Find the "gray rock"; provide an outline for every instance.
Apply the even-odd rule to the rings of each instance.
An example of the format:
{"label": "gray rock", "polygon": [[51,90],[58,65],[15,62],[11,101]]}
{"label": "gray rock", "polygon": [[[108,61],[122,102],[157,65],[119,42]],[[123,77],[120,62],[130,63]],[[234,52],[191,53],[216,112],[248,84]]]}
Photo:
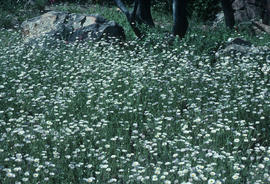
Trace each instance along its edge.
{"label": "gray rock", "polygon": [[249,47],[252,46],[252,43],[248,41],[244,40],[240,38],[236,38],[234,39],[229,43],[232,44],[233,44],[245,46]]}
{"label": "gray rock", "polygon": [[265,8],[263,14],[263,18],[262,23],[270,26],[270,0],[265,0],[266,6],[265,4]]}
{"label": "gray rock", "polygon": [[251,20],[252,19],[260,19],[264,10],[263,6],[262,5],[262,1],[254,0],[234,0],[232,4],[233,9],[235,13],[234,12],[235,18],[235,22],[238,23]]}
{"label": "gray rock", "polygon": [[222,48],[217,51],[215,55],[217,57],[221,56],[219,55],[234,54],[239,54],[244,55],[249,54],[251,49],[253,49],[252,44],[251,42],[244,40],[240,38],[236,38],[234,39],[229,41],[225,46],[225,48]]}
{"label": "gray rock", "polygon": [[[253,35],[258,34],[265,32],[270,34],[269,28],[270,24],[270,0],[266,0],[265,0],[266,5],[263,0],[234,0],[232,3],[232,7],[234,11],[234,15],[235,21],[239,30],[243,29],[242,28],[242,27]],[[219,24],[224,22],[224,16],[223,12],[216,14],[216,18],[214,22],[212,27],[214,28]]]}
{"label": "gray rock", "polygon": [[237,11],[238,10],[243,10],[245,8],[245,4],[244,0],[235,0],[232,4],[232,8]]}
{"label": "gray rock", "polygon": [[247,14],[250,19],[254,19],[256,18],[261,19],[262,11],[263,13],[263,8],[261,6],[257,6],[254,4],[247,4],[246,6],[246,10]]}
{"label": "gray rock", "polygon": [[[215,54],[215,58],[217,61],[220,57],[225,56],[229,56],[230,58],[239,57],[248,57],[253,55],[254,56],[258,55],[260,53],[270,53],[270,47],[268,46],[254,46],[251,42],[244,40],[240,38],[234,38],[236,39],[231,39],[226,43],[221,46]],[[266,59],[267,63],[270,58],[270,57],[267,56]]]}
{"label": "gray rock", "polygon": [[236,24],[237,23],[245,22],[251,19],[248,17],[248,14],[246,10],[238,10],[239,11],[235,11],[234,15]]}
{"label": "gray rock", "polygon": [[270,26],[269,26],[258,21],[252,21],[253,29],[256,31],[254,32],[260,33],[265,32],[269,34],[270,34]]}
{"label": "gray rock", "polygon": [[99,40],[102,38],[110,39],[112,38],[125,39],[124,29],[113,21],[107,21],[102,17],[98,15],[73,14],[61,12],[54,11],[50,11],[42,15],[23,22],[21,25],[23,37],[25,42],[28,42],[45,36],[50,38],[64,40],[68,42],[73,42],[77,40],[82,41],[95,40]]}
{"label": "gray rock", "polygon": [[6,28],[18,28],[19,26],[19,22],[18,17],[11,14],[10,14],[5,17],[6,25],[3,26]]}
{"label": "gray rock", "polygon": [[225,13],[221,12],[217,14],[216,13],[216,17],[214,21],[213,22],[212,28],[213,27],[214,28],[218,26],[220,24],[224,22],[224,14]]}

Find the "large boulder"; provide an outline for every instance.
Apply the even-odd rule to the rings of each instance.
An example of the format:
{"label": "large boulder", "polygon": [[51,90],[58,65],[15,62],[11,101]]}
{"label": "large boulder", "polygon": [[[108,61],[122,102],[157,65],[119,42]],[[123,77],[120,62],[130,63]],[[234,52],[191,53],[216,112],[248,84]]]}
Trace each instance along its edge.
{"label": "large boulder", "polygon": [[216,57],[221,56],[219,55],[229,54],[229,55],[233,54],[237,54],[237,53],[242,55],[245,54],[251,53],[250,51],[252,47],[252,43],[248,41],[244,40],[240,38],[235,38],[230,40],[223,46],[224,48],[221,47],[216,53]]}
{"label": "large boulder", "polygon": [[219,58],[224,56],[228,56],[232,58],[236,56],[243,56],[248,57],[251,55],[256,55],[260,53],[260,52],[269,53],[270,51],[270,50],[269,46],[255,46],[249,41],[244,40],[241,38],[236,38],[232,39],[229,39],[227,43],[222,44],[215,54],[216,61]]}
{"label": "large boulder", "polygon": [[232,7],[234,11],[235,21],[237,23],[248,21],[249,21],[256,18],[261,19],[263,14],[265,11],[265,6],[263,6],[263,1],[261,0],[234,0],[232,4]]}
{"label": "large boulder", "polygon": [[265,9],[264,10],[262,23],[270,26],[270,0],[264,0],[265,2],[265,7],[264,5]]}
{"label": "large boulder", "polygon": [[252,26],[255,32],[260,33],[265,32],[269,34],[270,34],[270,26],[269,26],[258,21],[252,21],[252,25],[254,26]]}
{"label": "large boulder", "polygon": [[125,38],[124,29],[115,22],[106,20],[102,17],[98,15],[93,15],[79,14],[60,12],[54,11],[50,11],[40,16],[24,21],[21,25],[23,37],[25,42],[39,38],[43,37],[47,37],[55,39],[59,39],[64,40],[68,42],[73,42],[77,40],[81,41],[94,40],[99,40],[102,38],[109,39],[114,38],[123,39]]}
{"label": "large boulder", "polygon": [[[270,34],[270,0],[232,0],[232,6],[234,13],[234,18],[237,25],[237,30],[238,28],[240,32],[244,30],[249,32],[253,35],[258,34],[265,32]],[[219,24],[224,22],[224,14],[225,13],[221,12],[216,15],[216,18],[213,23],[213,28],[217,27]]]}

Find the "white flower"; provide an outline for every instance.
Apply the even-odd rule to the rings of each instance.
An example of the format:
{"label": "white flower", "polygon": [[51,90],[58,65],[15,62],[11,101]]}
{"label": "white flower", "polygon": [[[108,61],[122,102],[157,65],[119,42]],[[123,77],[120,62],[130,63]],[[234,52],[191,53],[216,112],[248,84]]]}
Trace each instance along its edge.
{"label": "white flower", "polygon": [[193,179],[194,177],[195,179],[196,175],[195,173],[191,173],[190,175]]}
{"label": "white flower", "polygon": [[157,181],[158,179],[157,175],[153,175],[152,177],[152,181]]}
{"label": "white flower", "polygon": [[91,164],[87,164],[85,167],[89,169],[92,168],[93,165]]}
{"label": "white flower", "polygon": [[115,178],[113,178],[109,180],[108,183],[110,183],[117,182],[117,179]]}
{"label": "white flower", "polygon": [[21,171],[21,168],[19,167],[15,167],[13,170],[16,172]]}
{"label": "white flower", "polygon": [[94,181],[96,179],[93,177],[89,177],[91,178],[84,178],[82,179],[88,183],[90,183]]}
{"label": "white flower", "polygon": [[209,179],[208,182],[208,184],[212,184],[216,182],[215,181],[214,179]]}
{"label": "white flower", "polygon": [[236,180],[239,179],[239,173],[237,173],[233,175],[232,178],[232,179]]}
{"label": "white flower", "polygon": [[108,168],[109,165],[107,164],[101,164],[100,167],[101,168],[105,169]]}
{"label": "white flower", "polygon": [[201,122],[201,118],[199,117],[195,119],[194,122],[196,123],[200,123]]}
{"label": "white flower", "polygon": [[109,149],[107,148],[110,148],[110,146],[111,145],[107,144],[106,143],[105,148]]}
{"label": "white flower", "polygon": [[167,172],[162,173],[166,176],[170,174]]}
{"label": "white flower", "polygon": [[14,178],[16,175],[13,173],[9,172],[5,174],[7,175],[6,176],[10,178]]}
{"label": "white flower", "polygon": [[265,167],[263,164],[259,164],[258,167],[262,169]]}
{"label": "white flower", "polygon": [[166,178],[167,177],[163,175],[159,178],[161,179],[162,179],[162,180]]}
{"label": "white flower", "polygon": [[136,161],[131,164],[133,165],[131,166],[136,167],[140,165],[139,162]]}
{"label": "white flower", "polygon": [[233,38],[228,38],[227,42],[228,41],[229,42],[233,41]]}
{"label": "white flower", "polygon": [[34,173],[33,176],[35,178],[39,176],[39,174],[38,173]]}
{"label": "white flower", "polygon": [[22,181],[26,182],[30,179],[27,178],[22,178]]}
{"label": "white flower", "polygon": [[160,170],[158,169],[156,169],[154,173],[158,175],[160,174]]}

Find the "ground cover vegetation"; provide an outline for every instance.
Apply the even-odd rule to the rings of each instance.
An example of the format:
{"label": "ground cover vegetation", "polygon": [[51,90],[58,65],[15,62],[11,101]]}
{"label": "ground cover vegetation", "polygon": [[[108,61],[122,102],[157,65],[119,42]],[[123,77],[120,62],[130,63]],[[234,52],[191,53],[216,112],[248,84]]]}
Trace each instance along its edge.
{"label": "ground cover vegetation", "polygon": [[[269,93],[270,83],[270,57],[267,51],[270,46],[270,36],[265,34],[253,36],[247,32],[238,32],[226,29],[224,25],[220,25],[210,33],[200,28],[200,23],[191,20],[189,31],[183,40],[176,40],[171,44],[167,45],[166,34],[170,30],[171,22],[169,15],[154,11],[153,16],[158,23],[155,29],[148,28],[144,39],[137,39],[122,14],[111,7],[97,6],[84,11],[91,13],[95,11],[126,26],[127,40],[114,43],[103,41],[92,43],[64,43],[60,41],[55,44],[48,40],[30,45],[23,43],[19,31],[4,28],[0,30],[0,183],[66,183],[183,183],[270,183],[270,154],[269,125],[270,103]],[[229,40],[238,37],[251,41],[256,46],[265,46],[248,55],[230,54],[215,57],[216,50]],[[58,6],[57,8],[72,11],[78,11],[78,6]]]}

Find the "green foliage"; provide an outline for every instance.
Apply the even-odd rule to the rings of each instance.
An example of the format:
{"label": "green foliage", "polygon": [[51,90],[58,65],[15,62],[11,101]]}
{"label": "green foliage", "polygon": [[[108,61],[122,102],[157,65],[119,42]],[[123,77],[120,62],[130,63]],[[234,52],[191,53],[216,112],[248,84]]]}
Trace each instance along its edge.
{"label": "green foliage", "polygon": [[22,8],[22,4],[19,3],[17,4],[13,2],[15,1],[9,0],[5,1],[1,1],[0,4],[0,28],[12,28],[14,25],[14,18],[13,20],[14,14],[15,14],[17,9],[21,9]]}
{"label": "green foliage", "polygon": [[[36,6],[34,7],[28,7],[30,6],[26,3],[29,1],[25,0],[17,0],[19,1],[11,0],[6,0],[4,1],[0,1],[0,28],[13,28],[17,27],[18,29],[18,25],[23,21],[29,18],[39,15],[39,11]],[[45,2],[45,0],[38,0],[38,1],[42,2],[41,1]],[[42,3],[39,3],[39,5],[42,5]]]}
{"label": "green foliage", "polygon": [[10,12],[15,12],[17,9],[22,7],[25,2],[25,1],[21,0],[17,1],[15,0],[6,0],[4,1],[0,1],[0,8],[3,10]]}
{"label": "green foliage", "polygon": [[[215,16],[221,9],[220,0],[188,0],[188,6],[187,8],[189,17],[193,16],[200,20],[206,21],[211,19],[215,18]],[[173,0],[152,0],[152,6],[153,10],[165,13],[171,13],[172,11],[172,4]]]}
{"label": "green foliage", "polygon": [[237,38],[237,33],[234,31],[229,29],[224,25],[220,25],[220,26],[216,28],[212,28],[211,26],[205,25],[204,24],[204,23],[199,21],[195,18],[190,20],[189,25],[190,23],[190,27],[184,39],[187,42],[193,45],[196,45],[196,54],[201,55],[199,54],[207,55],[211,55],[217,50],[219,46],[223,43],[231,36],[236,36]]}
{"label": "green foliage", "polygon": [[171,13],[172,11],[172,0],[152,0],[152,9],[159,12],[167,13]]}
{"label": "green foliage", "polygon": [[9,13],[5,11],[0,9],[1,12],[0,17],[0,27],[5,28],[12,28],[14,26],[12,16],[8,14]]}
{"label": "green foliage", "polygon": [[220,0],[190,0],[188,4],[188,12],[197,18],[201,20],[206,21],[215,18],[215,16],[221,9]]}
{"label": "green foliage", "polygon": [[[191,21],[191,29],[184,39],[168,46],[163,30],[149,29],[147,35],[141,40],[131,39],[119,45],[102,41],[95,43],[75,43],[71,44],[59,43],[44,47],[39,44],[28,46],[21,42],[19,33],[14,31],[0,30],[0,72],[0,177],[3,184],[15,183],[21,181],[28,183],[91,183],[92,179],[96,183],[183,183],[195,178],[200,183],[257,183],[260,179],[264,184],[269,181],[268,169],[270,165],[269,118],[269,82],[267,53],[262,51],[249,57],[221,56],[212,67],[209,62],[214,46],[236,36],[247,37],[218,27],[210,36],[209,30],[200,30],[197,22]],[[265,46],[270,47],[269,37],[262,35]],[[108,17],[119,18],[117,13],[110,13],[106,9]]]}
{"label": "green foliage", "polygon": [[[124,27],[128,36],[127,41],[120,44],[114,44],[104,41],[89,43],[58,43],[44,47],[39,44],[28,45],[22,43],[20,33],[16,31],[1,29],[0,35],[0,177],[3,184],[24,182],[29,184],[40,183],[184,183],[196,180],[197,183],[269,183],[270,152],[269,131],[269,116],[270,112],[269,99],[269,52],[263,49],[256,53],[244,56],[230,54],[217,58],[213,57],[217,49],[230,38],[240,37],[251,41],[251,34],[226,30],[224,25],[216,28],[203,28],[201,23],[191,20],[189,31],[184,39],[175,41],[169,46],[168,41],[169,26],[159,26],[155,29],[142,26],[139,28],[147,30],[144,39],[136,40],[124,16],[113,8],[96,5],[88,9],[88,13],[99,13],[108,19],[117,21]],[[270,48],[270,35],[260,35],[252,38],[252,43]],[[153,17],[162,25],[171,22],[171,17],[154,11]],[[77,11],[74,7],[70,11]]]}
{"label": "green foliage", "polygon": [[46,8],[44,7],[49,4],[49,1],[47,0],[35,0],[34,7],[31,8],[36,8],[41,11],[42,11]]}
{"label": "green foliage", "polygon": [[[6,184],[23,182],[31,184],[40,183],[179,183],[194,181],[200,183],[260,183],[269,183],[270,152],[269,131],[269,72],[269,55],[266,50],[243,57],[230,54],[216,58],[215,53],[229,38],[240,37],[251,40],[251,34],[226,30],[223,25],[214,29],[209,27],[204,28],[202,24],[191,19],[189,29],[186,38],[169,43],[171,16],[154,10],[153,16],[157,23],[157,28],[153,29],[143,25],[139,27],[145,31],[145,37],[139,40],[135,38],[124,15],[115,8],[97,5],[81,10],[74,4],[63,9],[71,12],[98,13],[110,20],[114,20],[123,26],[127,35],[127,41],[117,44],[104,41],[89,43],[66,43],[44,44],[23,45],[19,31],[0,29],[0,173],[1,183]],[[254,45],[260,44],[270,47],[270,37],[266,35],[252,38]]]}
{"label": "green foliage", "polygon": [[[55,3],[60,3],[58,2],[66,3],[64,2],[73,3],[88,4],[92,4],[107,5],[113,5],[114,3],[114,1],[112,0],[55,0]],[[129,4],[130,4],[134,1],[130,0],[126,0],[125,2],[125,0],[122,2]]]}
{"label": "green foliage", "polygon": [[246,22],[242,22],[238,24],[237,23],[237,27],[238,31],[246,34],[252,36],[256,35],[254,28],[252,24],[252,22],[248,21]]}

